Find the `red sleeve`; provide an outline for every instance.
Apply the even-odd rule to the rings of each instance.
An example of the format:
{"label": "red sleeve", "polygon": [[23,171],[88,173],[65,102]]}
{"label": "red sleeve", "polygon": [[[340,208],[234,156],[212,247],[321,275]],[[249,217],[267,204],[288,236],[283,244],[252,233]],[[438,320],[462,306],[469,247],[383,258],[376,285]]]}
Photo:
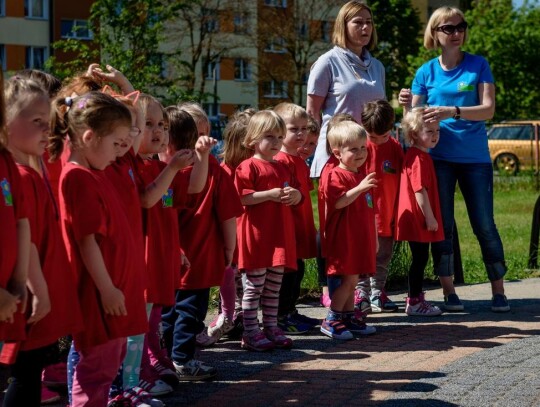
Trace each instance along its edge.
{"label": "red sleeve", "polygon": [[423,162],[424,157],[417,155],[409,168],[407,168],[407,174],[410,180],[412,189],[414,193],[420,192],[424,188],[426,188],[429,184],[429,174],[424,170],[425,166]]}
{"label": "red sleeve", "polygon": [[216,187],[217,187],[214,205],[220,222],[239,216],[243,213],[243,207],[234,184],[231,178],[226,171],[219,167],[217,173],[218,181]]}
{"label": "red sleeve", "polygon": [[97,180],[89,173],[81,169],[74,169],[66,175],[63,187],[63,195],[65,202],[66,217],[71,220],[72,228],[75,239],[79,240],[84,237],[92,234],[105,235],[107,230],[106,225],[107,215]]}
{"label": "red sleeve", "polygon": [[[3,191],[4,194],[10,194],[13,201],[14,211],[16,220],[28,218],[30,211],[25,198],[24,189],[19,171],[10,153],[6,151],[6,161],[8,168],[9,179],[8,186],[8,191]],[[5,188],[3,184],[1,188]]]}
{"label": "red sleeve", "polygon": [[329,174],[327,178],[326,187],[324,192],[325,196],[326,205],[329,211],[335,210],[337,200],[347,192],[347,188],[338,172],[332,170]]}
{"label": "red sleeve", "polygon": [[235,181],[234,182],[239,196],[243,196],[251,194],[256,192],[255,185],[255,170],[249,161],[243,161],[238,167],[236,171]]}

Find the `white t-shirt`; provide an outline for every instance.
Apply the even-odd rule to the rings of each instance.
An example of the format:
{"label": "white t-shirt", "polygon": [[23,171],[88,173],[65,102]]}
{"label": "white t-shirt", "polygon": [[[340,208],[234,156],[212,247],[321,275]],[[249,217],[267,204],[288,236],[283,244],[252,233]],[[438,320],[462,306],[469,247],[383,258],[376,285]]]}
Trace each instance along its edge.
{"label": "white t-shirt", "polygon": [[371,56],[368,51],[364,50],[363,59],[349,50],[336,46],[318,58],[311,69],[307,87],[307,94],[325,97],[322,107],[322,123],[320,135],[317,147],[311,167],[311,177],[319,177],[322,169],[329,157],[326,151],[326,135],[327,123],[334,114],[345,113],[352,115],[359,124],[364,103],[371,101],[385,98],[385,72],[382,63]]}

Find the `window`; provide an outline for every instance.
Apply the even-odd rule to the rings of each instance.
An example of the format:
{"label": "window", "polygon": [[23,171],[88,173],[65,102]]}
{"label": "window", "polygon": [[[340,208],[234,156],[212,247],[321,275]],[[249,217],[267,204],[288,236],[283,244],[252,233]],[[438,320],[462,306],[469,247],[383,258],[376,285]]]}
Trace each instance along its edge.
{"label": "window", "polygon": [[82,39],[89,40],[93,38],[93,32],[89,29],[87,20],[67,20],[61,19],[61,38],[67,38]]}
{"label": "window", "polygon": [[30,46],[26,48],[26,62],[25,67],[28,69],[40,69],[40,70],[44,69],[45,63],[46,58],[47,59],[47,47],[34,47]]}
{"label": "window", "polygon": [[239,34],[247,34],[247,19],[245,15],[241,14],[235,14],[234,17],[233,21],[234,27],[234,33]]}
{"label": "window", "polygon": [[7,69],[6,53],[5,46],[4,44],[0,44],[0,62],[2,69],[2,71],[6,71]]}
{"label": "window", "polygon": [[214,118],[219,116],[220,108],[220,104],[216,103],[217,104],[211,103],[203,103],[202,107],[203,107],[209,118]]}
{"label": "window", "polygon": [[249,63],[246,59],[238,58],[234,60],[234,79],[240,81],[247,81],[251,79],[251,71]]}
{"label": "window", "polygon": [[206,57],[203,61],[205,79],[214,79],[214,75],[215,75],[215,79],[219,80],[220,78],[220,64],[218,60],[213,60],[209,61]]}
{"label": "window", "polygon": [[214,33],[219,31],[219,15],[217,10],[215,10],[204,8],[202,11],[202,28],[203,32],[208,33]]}
{"label": "window", "polygon": [[303,22],[299,22],[297,32],[298,37],[302,39],[307,39],[309,35],[309,27],[307,22],[305,21],[301,21]]}
{"label": "window", "polygon": [[5,10],[5,0],[0,0],[0,16],[5,16],[6,11]]}
{"label": "window", "polygon": [[25,0],[24,5],[25,17],[31,18],[42,19],[48,19],[48,0]]}
{"label": "window", "polygon": [[264,97],[271,98],[288,98],[288,81],[276,81],[272,80],[272,81],[263,83],[263,91]]}
{"label": "window", "polygon": [[287,6],[287,0],[264,0],[264,4],[268,6],[275,7],[286,8]]}
{"label": "window", "polygon": [[331,37],[331,28],[332,30],[331,23],[328,21],[321,21],[321,40],[327,42],[329,42]]}
{"label": "window", "polygon": [[281,53],[285,53],[286,52],[285,47],[285,39],[282,37],[274,37],[270,39],[265,48],[265,52]]}
{"label": "window", "polygon": [[534,130],[532,125],[513,125],[511,126],[501,126],[493,127],[488,133],[488,138],[491,140],[524,140],[529,141],[534,139]]}

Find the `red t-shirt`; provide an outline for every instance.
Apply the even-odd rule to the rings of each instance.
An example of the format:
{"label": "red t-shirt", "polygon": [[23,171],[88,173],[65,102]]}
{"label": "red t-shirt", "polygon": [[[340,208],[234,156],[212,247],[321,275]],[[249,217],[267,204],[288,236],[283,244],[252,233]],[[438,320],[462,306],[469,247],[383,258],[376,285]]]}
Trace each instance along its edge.
{"label": "red t-shirt", "polygon": [[[145,244],[145,254],[147,269],[147,281],[146,302],[167,306],[173,305],[175,301],[175,289],[179,287],[179,278],[181,267],[181,256],[177,209],[185,206],[186,202],[189,183],[189,175],[180,170],[173,180],[166,194],[153,207],[143,210],[143,225]],[[138,170],[140,182],[139,188],[143,189],[157,178],[167,164],[158,160],[143,160],[138,158]]]}
{"label": "red t-shirt", "polygon": [[[0,197],[0,217],[1,221],[0,234],[0,246],[1,250],[0,261],[0,287],[6,289],[9,281],[11,278],[16,266],[18,253],[17,240],[17,220],[28,218],[28,209],[25,202],[22,185],[22,181],[16,165],[10,153],[5,148],[0,150],[0,186],[2,193],[2,197]],[[24,316],[18,312],[15,315],[15,323],[0,322],[0,341],[9,340],[18,341],[25,338],[24,328],[25,324]]]}
{"label": "red t-shirt", "polygon": [[50,185],[51,189],[55,202],[59,202],[59,182],[62,169],[62,160],[58,159],[53,162],[50,162],[49,157],[48,151],[46,150],[43,156],[43,162],[45,163],[46,171],[46,175]]}
{"label": "red t-shirt", "polygon": [[[36,246],[38,253],[43,276],[47,284],[51,307],[51,311],[42,319],[37,322],[27,326],[27,338],[21,345],[21,350],[30,350],[53,344],[59,337],[78,332],[83,329],[83,322],[76,289],[75,276],[69,265],[68,259],[61,232],[55,205],[45,182],[35,170],[27,166],[17,165],[21,175],[24,195],[29,208],[29,219],[32,243]],[[27,307],[27,316],[31,315],[32,303],[32,296],[30,292]]]}
{"label": "red t-shirt", "polygon": [[297,258],[302,259],[313,258],[317,256],[316,237],[316,232],[314,223],[312,203],[310,197],[310,191],[314,188],[310,178],[309,168],[303,159],[297,156],[293,156],[282,151],[275,156],[275,160],[284,163],[295,176],[298,181],[300,187],[300,191],[305,198],[302,203],[293,207],[293,213],[295,228]]}
{"label": "red t-shirt", "polygon": [[393,237],[395,216],[399,191],[399,183],[403,162],[403,151],[401,146],[397,140],[393,138],[389,138],[387,142],[379,145],[372,143],[368,140],[368,157],[366,163],[366,174],[375,172],[378,183],[376,188],[371,189],[374,200],[376,209],[376,218],[378,235],[382,237]]}
{"label": "red t-shirt", "polygon": [[[137,273],[140,269],[137,264],[137,246],[130,231],[130,226],[116,188],[110,182],[104,171],[93,170],[68,162],[63,169],[60,181],[60,203],[62,230],[71,265],[77,276],[78,294],[81,305],[85,330],[74,336],[76,349],[83,349],[105,343],[111,339],[136,335],[146,332],[148,328],[144,295],[143,276]],[[100,296],[92,278],[82,260],[77,242],[84,237],[93,234],[99,246],[107,270],[115,287],[123,292],[128,316],[111,316],[102,310]]]}
{"label": "red t-shirt", "polygon": [[[396,239],[402,241],[427,242],[435,242],[444,240],[444,233],[439,201],[437,181],[433,162],[429,154],[415,147],[411,147],[407,151],[405,155],[400,185],[400,190],[396,222]],[[427,231],[425,217],[416,200],[415,193],[421,191],[423,187],[426,189],[432,210],[439,227],[436,232]]]}
{"label": "red t-shirt", "polygon": [[[184,251],[191,265],[189,269],[181,270],[179,289],[189,290],[202,289],[221,285],[225,269],[224,242],[221,226],[222,222],[240,216],[243,212],[243,208],[231,178],[212,155],[209,159],[208,178],[204,188],[199,194],[192,194],[187,197],[187,203],[186,207],[178,211],[180,233],[180,246]],[[188,176],[192,173],[192,166],[184,170]]]}
{"label": "red t-shirt", "polygon": [[[239,252],[239,269],[254,269],[272,267],[285,267],[293,270],[297,270],[295,232],[292,208],[281,203],[270,201],[266,201],[255,205],[244,206],[245,213],[237,219],[237,236]],[[276,188],[282,188],[287,184],[294,187],[298,184],[286,166],[278,161],[270,162],[255,158],[251,158],[241,162],[236,171],[235,183],[239,196],[249,195],[257,191],[264,191]]]}
{"label": "red t-shirt", "polygon": [[361,171],[357,173],[346,170],[336,166],[328,175],[326,187],[324,194],[327,208],[325,232],[326,238],[326,262],[328,275],[371,275],[375,274],[376,246],[375,213],[373,207],[373,200],[370,191],[361,194],[349,205],[340,209],[335,208],[337,200],[349,190],[357,186],[366,175]]}
{"label": "red t-shirt", "polygon": [[318,202],[319,224],[319,234],[321,250],[321,255],[324,259],[326,256],[325,227],[326,217],[326,211],[327,213],[325,202],[324,192],[327,187],[328,181],[328,176],[332,169],[339,165],[339,160],[332,154],[323,168],[321,172],[319,180],[318,193]]}

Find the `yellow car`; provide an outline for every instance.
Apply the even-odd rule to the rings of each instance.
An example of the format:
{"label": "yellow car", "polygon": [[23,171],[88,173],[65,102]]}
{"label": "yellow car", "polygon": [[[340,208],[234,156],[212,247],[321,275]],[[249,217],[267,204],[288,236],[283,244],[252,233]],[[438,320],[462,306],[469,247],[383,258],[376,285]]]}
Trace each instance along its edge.
{"label": "yellow car", "polygon": [[488,130],[488,143],[491,159],[496,170],[501,174],[515,175],[521,170],[525,170],[529,169],[538,170],[537,163],[540,156],[540,120],[511,121],[495,124]]}

